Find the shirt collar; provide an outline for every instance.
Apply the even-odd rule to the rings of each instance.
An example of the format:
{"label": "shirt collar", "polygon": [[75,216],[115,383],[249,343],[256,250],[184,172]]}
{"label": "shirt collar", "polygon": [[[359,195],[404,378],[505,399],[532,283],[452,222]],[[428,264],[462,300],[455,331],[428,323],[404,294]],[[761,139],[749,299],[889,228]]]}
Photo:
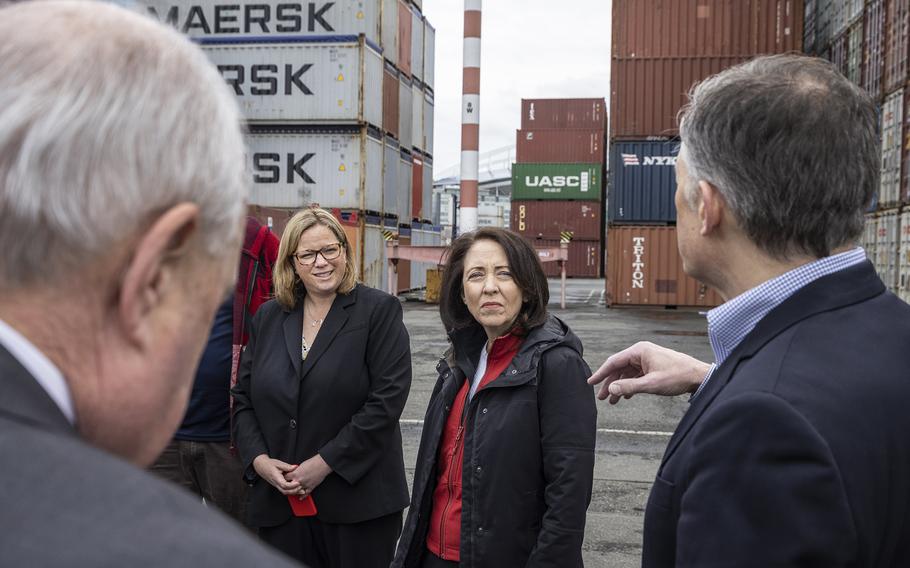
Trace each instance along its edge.
{"label": "shirt collar", "polygon": [[63,414],[71,424],[75,425],[75,413],[74,406],[69,388],[60,370],[33,344],[23,335],[0,318],[0,344],[7,349],[32,376],[59,408]]}
{"label": "shirt collar", "polygon": [[763,318],[773,309],[802,288],[817,279],[860,263],[866,260],[866,254],[862,248],[857,247],[849,251],[822,258],[796,268],[755,287],[711,310],[707,314],[709,339],[718,367]]}

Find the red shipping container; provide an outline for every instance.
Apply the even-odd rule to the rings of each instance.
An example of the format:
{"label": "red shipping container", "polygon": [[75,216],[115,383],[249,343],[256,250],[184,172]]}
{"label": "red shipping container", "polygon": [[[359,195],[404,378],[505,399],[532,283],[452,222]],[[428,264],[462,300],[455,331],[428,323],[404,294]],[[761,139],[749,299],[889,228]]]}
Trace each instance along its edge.
{"label": "red shipping container", "polygon": [[413,154],[412,167],[412,202],[411,215],[413,219],[422,219],[426,216],[422,214],[423,202],[423,160],[420,154],[416,152]]}
{"label": "red shipping container", "polygon": [[406,0],[399,0],[399,24],[398,67],[401,72],[409,76],[411,75],[412,28],[412,14],[410,9]]}
{"label": "red shipping container", "polygon": [[612,22],[612,53],[614,57],[681,57],[744,56],[801,51],[803,38],[803,0],[614,0]]}
{"label": "red shipping container", "polygon": [[607,234],[606,302],[608,306],[629,305],[670,306],[694,306],[713,307],[723,302],[722,298],[713,290],[686,275],[678,252],[676,227],[638,226],[609,226]]}
{"label": "red shipping container", "polygon": [[908,72],[908,39],[910,39],[910,0],[891,0],[887,3],[885,52],[884,63],[884,76],[883,80],[884,94],[888,94],[903,85],[907,78]]}
{"label": "red shipping container", "polygon": [[687,93],[694,84],[727,68],[748,60],[743,57],[715,57],[705,58],[622,59],[612,60],[610,130],[612,138],[640,140],[653,136],[674,136],[678,134],[677,114],[687,99]]}
{"label": "red shipping container", "polygon": [[399,135],[399,98],[400,84],[398,71],[386,61],[383,78],[383,129],[397,139]]}
{"label": "red shipping container", "polygon": [[863,19],[864,31],[862,69],[862,86],[874,99],[878,99],[882,93],[882,78],[884,63],[885,13],[885,0],[872,0],[865,8],[865,14]]}
{"label": "red shipping container", "polygon": [[563,130],[547,129],[536,129],[532,130],[518,130],[516,136],[516,160],[520,163],[604,163],[605,157],[605,142],[603,130],[568,129]]}
{"label": "red shipping container", "polygon": [[[572,240],[568,245],[568,260],[566,264],[566,271],[567,277],[587,278],[596,278],[601,276],[603,261],[602,257],[601,240]],[[559,262],[554,261],[541,263],[547,277],[560,277],[561,273]],[[561,240],[557,239],[527,239],[534,247],[559,247]]]}
{"label": "red shipping container", "polygon": [[594,201],[519,200],[511,202],[510,230],[533,240],[539,238],[558,239],[563,231],[573,232],[573,239],[588,240],[600,240],[603,231],[602,218],[603,203]]}
{"label": "red shipping container", "polygon": [[[407,260],[399,260],[397,264],[397,284],[399,293],[410,290],[411,272],[411,262]],[[399,228],[399,234],[398,239],[399,245],[411,245],[410,227],[406,228]]]}
{"label": "red shipping container", "polygon": [[607,123],[605,98],[590,98],[586,99],[522,99],[521,129],[591,129],[606,130]]}

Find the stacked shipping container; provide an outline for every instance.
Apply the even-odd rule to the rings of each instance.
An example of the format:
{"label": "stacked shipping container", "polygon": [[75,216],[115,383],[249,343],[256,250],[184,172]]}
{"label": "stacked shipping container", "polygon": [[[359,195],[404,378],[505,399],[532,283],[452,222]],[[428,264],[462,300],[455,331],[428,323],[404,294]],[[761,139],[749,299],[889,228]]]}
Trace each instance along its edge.
{"label": "stacked shipping container", "polygon": [[[862,245],[886,286],[906,301],[910,301],[910,210],[910,139],[910,91],[907,87],[910,69],[910,0],[812,0],[806,3],[806,22],[804,44],[808,53],[831,59],[849,79],[863,88],[880,104],[882,154],[879,191],[867,216]],[[850,62],[845,68],[838,64],[843,57]],[[846,45],[846,54],[840,54],[842,44]],[[858,61],[859,70],[851,66]]]}
{"label": "stacked shipping container", "polygon": [[314,204],[334,210],[343,223],[355,249],[361,278],[372,287],[385,287],[385,241],[399,234],[399,223],[409,231],[411,220],[427,217],[422,194],[425,179],[432,179],[432,152],[435,31],[422,15],[419,6],[406,0],[382,0],[285,2],[281,0],[197,3],[186,0],[143,0],[150,14],[184,32],[200,44],[233,91],[248,122],[248,162],[253,179],[250,211],[280,231],[295,210]]}
{"label": "stacked shipping container", "polygon": [[[675,225],[675,165],[678,148],[676,117],[691,86],[709,76],[760,54],[799,51],[804,41],[813,42],[826,31],[819,30],[814,1],[806,2],[806,12],[813,18],[803,38],[803,0],[613,0],[610,154],[610,183],[607,238],[607,303],[615,305],[668,305],[713,306],[721,299],[684,274],[676,248]],[[849,46],[862,43],[862,25],[845,36],[841,57],[845,72],[852,71],[859,78],[861,56],[850,57]]]}
{"label": "stacked shipping container", "polygon": [[[566,272],[568,277],[597,277],[602,275],[604,174],[605,158],[606,102],[602,99],[522,99],[521,129],[516,134],[516,161],[512,169],[512,195],[510,228],[523,236],[535,245],[545,247],[558,246],[563,238],[571,238]],[[548,262],[543,265],[548,276],[559,276],[559,263]]]}

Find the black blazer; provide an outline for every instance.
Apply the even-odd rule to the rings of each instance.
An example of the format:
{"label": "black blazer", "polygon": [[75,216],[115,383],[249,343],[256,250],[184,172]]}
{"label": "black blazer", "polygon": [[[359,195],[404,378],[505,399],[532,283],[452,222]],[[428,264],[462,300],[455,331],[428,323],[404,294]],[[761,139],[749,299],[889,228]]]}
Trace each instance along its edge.
{"label": "black blazer", "polygon": [[822,278],[806,286],[769,313],[719,367],[682,420],[666,450],[646,508],[643,560],[644,567],[691,566],[769,566],[870,567],[910,566],[910,411],[910,308],[886,290],[870,263],[866,262]]}
{"label": "black blazer", "polygon": [[203,507],[197,497],[83,441],[42,387],[7,350],[0,346],[0,384],[4,385],[0,401],[0,453],[3,457],[0,480],[0,563],[5,566],[71,567],[75,566],[184,567],[212,566],[246,568],[258,566],[289,568],[295,565],[286,557],[266,547],[217,509]]}
{"label": "black blazer", "polygon": [[399,419],[407,399],[411,381],[409,337],[402,320],[402,309],[398,298],[359,284],[351,293],[337,296],[304,363],[301,358],[303,303],[289,312],[272,299],[261,307],[252,320],[249,342],[243,353],[234,394],[234,437],[248,475],[253,481],[250,512],[254,526],[275,526],[292,517],[287,498],[252,472],[252,460],[262,453],[289,463],[301,463],[318,452],[334,471],[312,492],[320,520],[333,523],[356,523],[403,510],[408,502]]}

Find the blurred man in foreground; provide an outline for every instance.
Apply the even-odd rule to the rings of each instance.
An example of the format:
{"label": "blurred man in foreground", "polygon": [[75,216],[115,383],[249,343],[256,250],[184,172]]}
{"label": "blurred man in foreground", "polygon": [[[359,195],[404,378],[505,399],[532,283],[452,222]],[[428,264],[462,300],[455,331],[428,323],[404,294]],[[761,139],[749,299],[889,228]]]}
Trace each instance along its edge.
{"label": "blurred man in foreground", "polygon": [[653,344],[640,343],[609,358],[589,382],[606,382],[599,395],[613,402],[640,392],[675,395],[694,391],[690,408],[670,440],[652,488],[645,515],[643,566],[910,566],[910,450],[910,415],[905,408],[910,396],[910,308],[888,291],[856,243],[878,183],[879,154],[876,113],[872,100],[825,61],[796,56],[760,58],[717,74],[695,88],[680,123],[682,144],[676,169],[679,248],[686,273],[717,289],[727,302],[708,313],[708,332],[717,363],[713,367]]}
{"label": "blurred man in foreground", "polygon": [[136,467],[148,465],[168,442],[184,410],[195,367],[218,303],[232,284],[239,249],[244,197],[243,149],[238,113],[218,74],[187,40],[146,18],[110,5],[78,2],[34,2],[0,8],[0,301],[0,456],[0,548],[5,566],[287,566],[289,562],[264,548],[224,516],[202,508],[184,493]]}

